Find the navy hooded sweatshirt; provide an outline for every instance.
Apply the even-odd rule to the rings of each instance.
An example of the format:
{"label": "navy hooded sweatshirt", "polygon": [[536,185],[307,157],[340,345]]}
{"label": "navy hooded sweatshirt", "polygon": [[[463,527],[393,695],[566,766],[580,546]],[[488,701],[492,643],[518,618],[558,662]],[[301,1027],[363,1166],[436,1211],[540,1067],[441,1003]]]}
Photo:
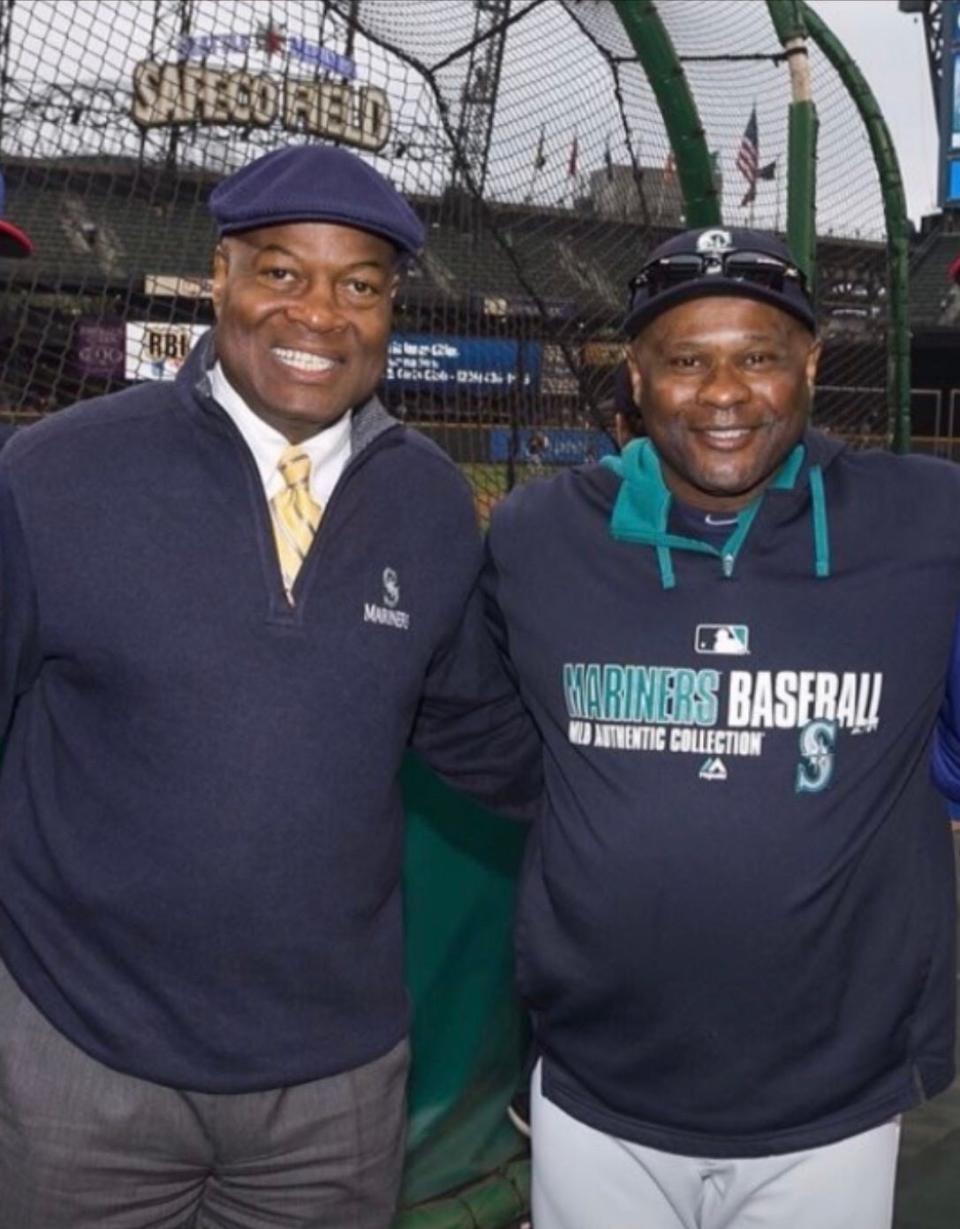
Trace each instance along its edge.
{"label": "navy hooded sweatshirt", "polygon": [[960,590],[960,469],[929,459],[854,452],[812,431],[719,545],[685,537],[650,441],[636,441],[612,465],[581,468],[519,489],[495,512],[489,537],[488,585],[503,620],[499,632],[546,746],[547,809],[528,850],[517,923],[518,970],[544,1059],[544,1093],[570,1115],[607,1133],[681,1155],[745,1157],[807,1149],[871,1128],[951,1083],[954,1039],[954,864],[945,809],[929,780],[929,753]]}
{"label": "navy hooded sweatshirt", "polygon": [[263,487],[253,459],[232,421],[209,396],[203,341],[171,385],[144,385],[66,410],[13,439],[0,460],[0,557],[4,754],[0,772],[0,954],[21,987],[56,1029],[95,1058],[123,1072],[185,1089],[228,1093],[287,1085],[359,1066],[392,1048],[409,1027],[401,944],[402,812],[397,773],[408,744],[454,785],[499,809],[521,811],[539,792],[539,746],[485,630],[477,583],[481,552],[468,486],[441,451],[370,402],[354,412],[351,455],[288,602],[284,593]]}

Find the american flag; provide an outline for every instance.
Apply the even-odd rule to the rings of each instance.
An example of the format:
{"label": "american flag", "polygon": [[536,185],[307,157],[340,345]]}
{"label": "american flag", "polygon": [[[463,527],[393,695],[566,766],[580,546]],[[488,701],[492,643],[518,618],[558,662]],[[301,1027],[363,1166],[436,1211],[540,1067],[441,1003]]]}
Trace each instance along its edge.
{"label": "american flag", "polygon": [[756,106],[754,105],[740,144],[736,159],[736,167],[748,182],[747,190],[741,202],[741,206],[752,204],[756,196],[757,180],[772,180],[776,174],[776,160],[762,167],[759,164],[759,142]]}

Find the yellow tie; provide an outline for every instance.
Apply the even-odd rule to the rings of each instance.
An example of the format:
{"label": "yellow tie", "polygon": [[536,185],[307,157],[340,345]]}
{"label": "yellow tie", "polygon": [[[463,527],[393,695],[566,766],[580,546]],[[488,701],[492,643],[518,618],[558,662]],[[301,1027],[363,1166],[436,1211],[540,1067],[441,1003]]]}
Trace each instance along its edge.
{"label": "yellow tie", "polygon": [[310,457],[296,445],[289,445],[283,452],[277,464],[286,485],[271,498],[270,504],[273,527],[284,584],[288,597],[291,601],[294,583],[311,544],[321,519],[322,509],[312,498],[309,489]]}

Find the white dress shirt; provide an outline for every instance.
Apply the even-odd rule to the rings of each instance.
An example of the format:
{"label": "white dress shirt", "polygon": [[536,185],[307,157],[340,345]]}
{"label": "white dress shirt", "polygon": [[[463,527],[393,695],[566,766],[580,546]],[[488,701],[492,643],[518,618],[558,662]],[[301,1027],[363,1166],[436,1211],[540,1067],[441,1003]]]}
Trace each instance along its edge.
{"label": "white dress shirt", "polygon": [[[283,435],[252,411],[228,380],[219,361],[210,372],[211,387],[214,398],[234,422],[255,459],[268,501],[285,485],[277,466],[281,454],[290,443]],[[299,446],[310,458],[310,492],[313,500],[324,509],[351,455],[351,411],[346,412],[337,422],[304,440]]]}

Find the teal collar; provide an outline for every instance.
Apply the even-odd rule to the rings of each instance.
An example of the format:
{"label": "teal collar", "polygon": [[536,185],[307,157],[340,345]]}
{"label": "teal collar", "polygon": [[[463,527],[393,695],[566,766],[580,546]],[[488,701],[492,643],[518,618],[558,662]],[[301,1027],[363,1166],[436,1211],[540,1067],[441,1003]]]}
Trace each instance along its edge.
{"label": "teal collar", "polygon": [[[724,575],[731,576],[738,553],[745,541],[763,500],[763,493],[738,512],[736,527],[720,548],[708,542],[668,533],[667,527],[672,497],[663,479],[661,464],[652,442],[647,438],[629,443],[619,457],[606,457],[601,463],[619,476],[621,484],[610,518],[610,533],[613,539],[650,545],[656,549],[663,588],[674,588],[675,578],[670,551],[676,549],[711,555],[721,558]],[[817,576],[829,575],[829,551],[826,535],[826,521],[822,477],[819,467],[815,467],[817,480],[810,484],[814,501],[814,535]],[[796,444],[768,484],[770,490],[793,490],[801,472],[805,455],[804,444]]]}

